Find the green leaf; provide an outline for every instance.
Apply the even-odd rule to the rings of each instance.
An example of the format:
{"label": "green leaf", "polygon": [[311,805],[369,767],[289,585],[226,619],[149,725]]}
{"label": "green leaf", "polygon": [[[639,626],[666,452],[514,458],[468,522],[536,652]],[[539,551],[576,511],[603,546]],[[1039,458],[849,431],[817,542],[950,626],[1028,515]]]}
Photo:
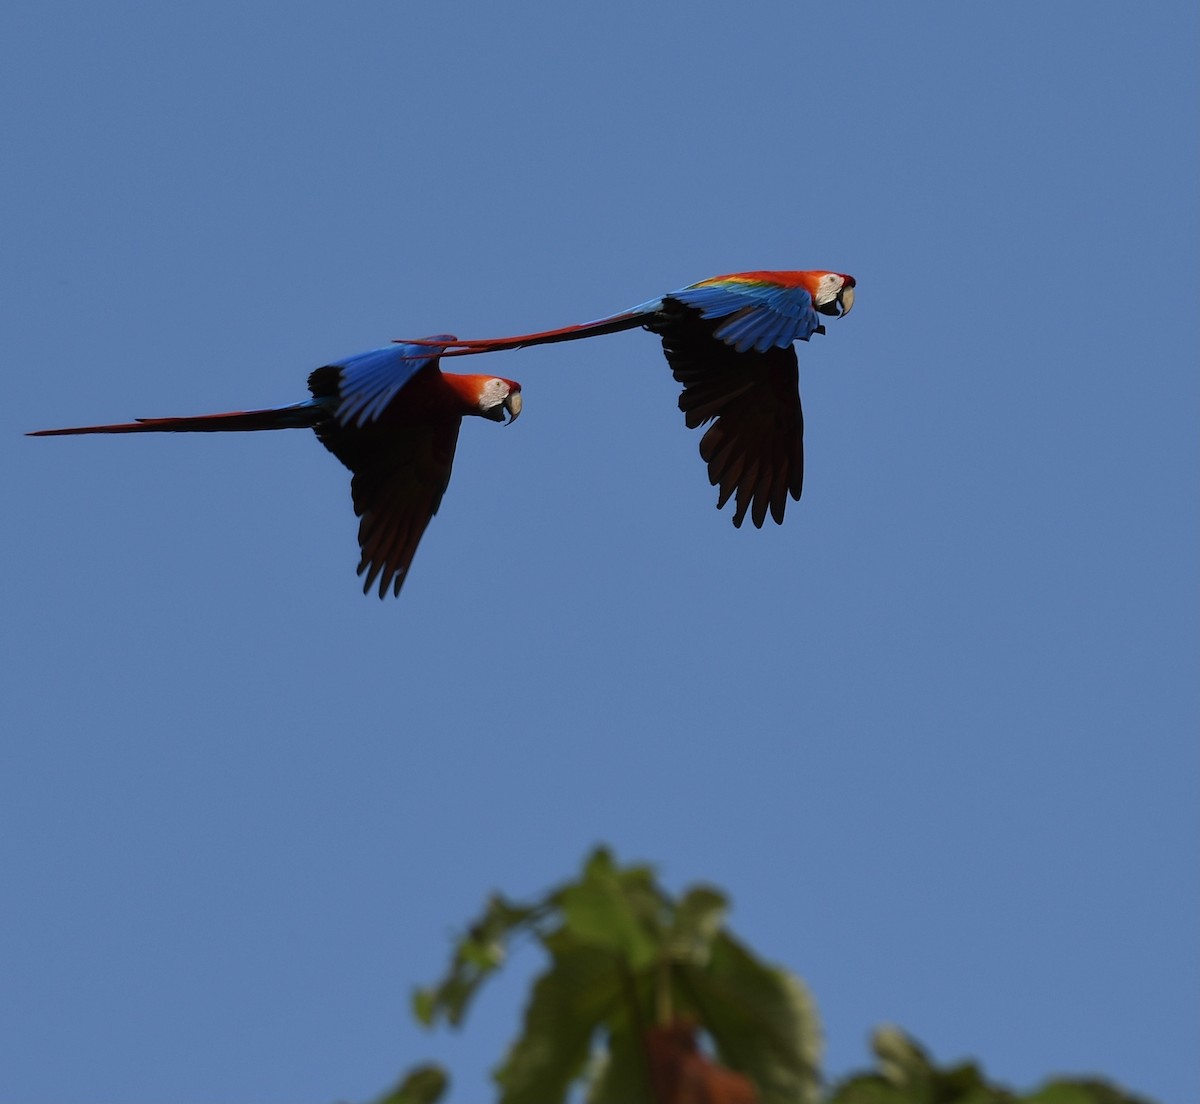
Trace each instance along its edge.
{"label": "green leaf", "polygon": [[872,1048],[879,1062],[880,1075],[886,1080],[896,1085],[911,1085],[932,1080],[936,1071],[926,1051],[913,1039],[900,1029],[890,1025],[883,1025],[875,1030],[872,1037]]}
{"label": "green leaf", "polygon": [[1027,1098],[1022,1098],[1023,1104],[1152,1104],[1147,1098],[1134,1095],[1108,1082],[1097,1079],[1057,1080],[1049,1083]]}
{"label": "green leaf", "polygon": [[712,944],[724,925],[728,909],[728,899],[718,891],[704,887],[697,887],[687,892],[677,904],[668,940],[668,952],[672,961],[706,965],[710,957]]}
{"label": "green leaf", "polygon": [[588,1059],[591,1040],[600,1024],[619,1007],[624,981],[611,953],[594,947],[568,945],[554,955],[551,968],[536,981],[525,1015],[522,1036],[514,1043],[503,1065],[493,1073],[502,1090],[500,1104],[557,1104],[564,1099],[572,1082],[582,1074]]}
{"label": "green leaf", "polygon": [[726,932],[714,938],[708,967],[676,966],[675,975],[680,988],[699,1017],[701,1025],[713,1038],[720,1063],[749,1075],[759,1089],[761,1104],[809,1104],[819,1097],[821,1034],[815,1005],[805,986],[794,975],[763,963]]}
{"label": "green leaf", "polygon": [[971,1062],[940,1068],[935,1065],[926,1050],[899,1028],[885,1024],[873,1034],[872,1046],[878,1059],[883,1078],[905,1091],[914,1099],[925,1099],[943,1104],[1016,1104],[1016,1098],[1010,1091],[998,1085],[987,1083],[979,1066]]}
{"label": "green leaf", "polygon": [[653,866],[646,864],[636,864],[622,868],[618,866],[609,849],[602,846],[595,849],[585,860],[581,880],[585,881],[594,878],[617,877],[624,881],[629,888],[640,887],[651,890],[658,895]]}
{"label": "green leaf", "polygon": [[435,1104],[444,1095],[449,1083],[448,1075],[441,1067],[433,1064],[427,1064],[415,1068],[407,1074],[405,1078],[388,1092],[377,1100],[374,1104]]}
{"label": "green leaf", "polygon": [[611,852],[607,847],[598,846],[585,860],[580,880],[587,880],[594,877],[614,876],[620,871]]}
{"label": "green leaf", "polygon": [[1136,1097],[1102,1081],[1055,1081],[1029,1096],[1017,1096],[1002,1087],[985,1084],[976,1066],[970,1063],[947,1069],[938,1069],[929,1063],[923,1072],[912,1066],[897,1080],[894,1066],[888,1072],[857,1075],[841,1083],[828,1099],[828,1104],[1151,1104],[1144,1098]]}
{"label": "green leaf", "polygon": [[500,896],[495,894],[488,902],[483,913],[471,926],[456,946],[450,968],[444,978],[435,986],[414,991],[412,998],[412,1011],[419,1022],[429,1027],[441,1016],[454,1026],[460,1024],[472,999],[482,984],[506,959],[508,941],[522,928],[535,926],[546,910],[546,905],[527,906],[510,903]]}
{"label": "green leaf", "polygon": [[[872,1046],[879,1063],[879,1075],[850,1082],[836,1093],[831,1104],[876,1104],[876,1100],[937,1104],[1016,1104],[1013,1095],[1001,1087],[987,1084],[980,1069],[974,1063],[964,1063],[953,1067],[938,1069],[923,1047],[900,1029],[886,1024],[873,1033]],[[873,1083],[877,1086],[873,1095],[864,1087]],[[886,1086],[890,1094],[880,1095],[880,1086]]]}
{"label": "green leaf", "polygon": [[628,1016],[619,1015],[610,1020],[607,1050],[602,1053],[592,1077],[586,1100],[587,1104],[655,1104],[650,1083],[645,1051],[641,1038],[641,1030],[633,1027]]}
{"label": "green leaf", "polygon": [[988,1084],[978,1065],[970,1062],[943,1068],[937,1067],[923,1048],[898,1028],[884,1026],[875,1032],[872,1043],[879,1065],[879,1072],[855,1076],[840,1084],[829,1098],[828,1104],[1150,1104],[1146,1099],[1135,1097],[1101,1080],[1060,1080],[1052,1082],[1029,1096],[1019,1096],[1000,1085]]}
{"label": "green leaf", "polygon": [[648,925],[618,879],[613,877],[589,877],[587,881],[565,888],[560,897],[565,932],[581,944],[602,948],[621,958],[631,969],[638,970],[656,961],[659,955],[660,943],[653,930],[648,930]]}
{"label": "green leaf", "polygon": [[878,1074],[855,1076],[840,1084],[828,1099],[828,1104],[1017,1104],[1015,1098],[1003,1090],[978,1086],[959,1093],[948,1087],[938,1087],[928,1082],[899,1085]]}
{"label": "green leaf", "polygon": [[878,1074],[863,1074],[853,1076],[839,1084],[828,1099],[828,1104],[927,1104],[930,1099],[928,1092],[916,1092],[895,1084]]}

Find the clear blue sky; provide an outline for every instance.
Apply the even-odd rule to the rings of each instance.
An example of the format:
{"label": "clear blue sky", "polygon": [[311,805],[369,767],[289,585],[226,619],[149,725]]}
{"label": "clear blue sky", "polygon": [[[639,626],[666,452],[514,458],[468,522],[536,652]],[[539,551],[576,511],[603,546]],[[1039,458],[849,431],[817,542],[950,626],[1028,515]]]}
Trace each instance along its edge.
{"label": "clear blue sky", "polygon": [[[809,981],[824,1017],[830,1074],[863,1064],[872,1026],[899,1022],[946,1060],[980,1055],[994,1077],[1024,1088],[1053,1073],[1100,1071],[1169,1104],[1200,1100],[1200,825],[1197,812],[1197,11],[1193,4],[681,4],[121,3],[13,2],[0,15],[4,342],[0,857],[0,1020],[3,1104],[314,1104],[371,1097],[410,1062],[436,1056],[454,1069],[456,1104],[489,1099],[486,1071],[515,1030],[522,987],[539,962],[527,948],[459,1034],[419,1032],[407,1015],[408,990],[442,970],[453,933],[493,888],[530,895],[567,876],[596,841],[657,864],[671,887],[708,879],[730,890],[737,932]],[[859,278],[856,312],[799,350],[809,446],[805,494],[782,528],[735,531],[715,503],[656,339],[642,332],[492,357],[490,369],[523,381],[527,411],[515,428],[465,425],[452,484],[398,602],[361,596],[347,474],[309,434],[27,440],[32,428],[293,402],[312,367],[405,335],[487,336],[590,319],[719,272],[819,266]]]}

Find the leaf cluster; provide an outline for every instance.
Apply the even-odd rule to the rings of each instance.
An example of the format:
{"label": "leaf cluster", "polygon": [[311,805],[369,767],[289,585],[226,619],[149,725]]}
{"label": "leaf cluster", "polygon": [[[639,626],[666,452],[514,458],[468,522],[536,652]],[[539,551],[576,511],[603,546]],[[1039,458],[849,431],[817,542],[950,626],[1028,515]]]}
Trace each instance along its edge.
{"label": "leaf cluster", "polygon": [[877,1070],[852,1075],[833,1089],[826,1104],[1150,1104],[1100,1079],[1053,1080],[1029,1095],[1020,1095],[986,1080],[979,1066],[971,1062],[940,1068],[935,1066],[924,1049],[898,1028],[884,1027],[876,1030],[872,1043],[878,1066]]}
{"label": "leaf cluster", "polygon": [[727,899],[713,888],[694,887],[675,900],[658,883],[651,868],[639,865],[619,867],[609,852],[600,848],[587,859],[579,878],[555,889],[538,902],[517,904],[495,895],[456,945],[447,975],[437,984],[414,994],[414,1012],[422,1022],[460,1024],[479,986],[505,961],[512,941],[525,934],[538,941],[548,956],[550,966],[535,980],[520,1034],[494,1076],[501,1090],[500,1104],[553,1104],[565,1100],[573,1085],[584,1083],[588,1104],[654,1104],[645,1040],[652,1027],[683,1023],[710,1039],[718,1062],[751,1078],[762,1104],[809,1104],[818,1098],[820,1032],[814,1003],[799,978],[760,960],[726,929]]}
{"label": "leaf cluster", "polygon": [[[693,887],[675,899],[662,888],[648,865],[618,866],[608,850],[598,849],[587,859],[579,877],[528,903],[494,895],[455,945],[448,971],[436,985],[415,991],[412,1008],[421,1023],[461,1025],[479,988],[507,959],[516,940],[526,938],[541,945],[549,965],[534,981],[521,1032],[494,1073],[502,1104],[560,1104],[580,1085],[587,1104],[1040,1104],[1150,1104],[1099,1079],[1056,1080],[1025,1096],[988,1081],[974,1062],[938,1068],[918,1044],[897,1028],[881,1028],[872,1039],[876,1066],[822,1091],[819,1070],[820,1028],[814,1003],[799,978],[758,958],[727,930],[727,897],[711,887]],[[437,1104],[449,1080],[436,1065],[418,1067],[376,1104]],[[701,1038],[711,1044],[715,1061],[700,1050]]]}

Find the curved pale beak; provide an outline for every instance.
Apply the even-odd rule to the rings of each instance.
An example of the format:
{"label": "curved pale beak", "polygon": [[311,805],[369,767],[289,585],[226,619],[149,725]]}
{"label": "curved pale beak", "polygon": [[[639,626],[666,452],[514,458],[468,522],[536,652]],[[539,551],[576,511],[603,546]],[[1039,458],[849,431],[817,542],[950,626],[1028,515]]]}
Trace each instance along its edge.
{"label": "curved pale beak", "polygon": [[854,286],[845,286],[838,296],[838,302],[841,309],[841,316],[843,317],[849,313],[853,306],[855,298]]}
{"label": "curved pale beak", "polygon": [[511,391],[504,401],[503,405],[505,410],[509,412],[509,419],[506,424],[510,425],[515,421],[522,411],[523,403],[521,393],[516,391]]}

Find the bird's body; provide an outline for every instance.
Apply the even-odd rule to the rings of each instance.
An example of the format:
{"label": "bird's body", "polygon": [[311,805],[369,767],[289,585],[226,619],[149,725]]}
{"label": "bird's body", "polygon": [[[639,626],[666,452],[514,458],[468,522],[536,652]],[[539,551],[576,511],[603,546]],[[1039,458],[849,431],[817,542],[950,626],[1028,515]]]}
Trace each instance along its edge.
{"label": "bird's body", "polygon": [[855,279],[844,274],[821,271],[755,271],[714,277],[593,322],[511,337],[447,342],[443,351],[446,356],[470,355],[581,339],[643,327],[658,335],[675,378],[684,386],[678,401],[689,429],[713,422],[700,441],[700,452],[708,467],[710,482],[718,488],[718,509],[735,496],[734,525],[739,527],[747,514],[760,528],[769,512],[778,524],[783,520],[787,498],[800,499],[803,482],[803,417],[798,388],[798,362],[793,342],[825,332],[821,316],[842,316],[853,307]]}
{"label": "bird's body", "polygon": [[309,375],[310,399],[284,407],[179,418],[140,419],[135,422],[38,431],[31,437],[106,433],[256,431],[310,427],[326,447],[353,473],[351,488],[355,511],[360,518],[359,541],[362,553],[358,573],[365,576],[364,593],[378,578],[380,598],[390,589],[398,596],[419,542],[448,485],[460,425],[464,416],[480,416],[494,421],[515,420],[521,409],[520,384],[499,377],[443,373],[438,366],[439,353],[454,337],[442,335],[411,344],[394,344],[320,367]]}

